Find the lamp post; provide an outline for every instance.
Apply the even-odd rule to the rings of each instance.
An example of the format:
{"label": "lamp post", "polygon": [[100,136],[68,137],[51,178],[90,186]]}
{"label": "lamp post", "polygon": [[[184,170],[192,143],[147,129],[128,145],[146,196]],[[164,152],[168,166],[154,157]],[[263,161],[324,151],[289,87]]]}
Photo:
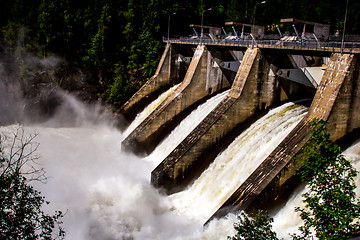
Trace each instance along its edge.
{"label": "lamp post", "polygon": [[345,29],[347,18],[348,7],[348,3],[349,1],[347,0],[345,15],[343,30],[342,38],[341,47],[341,54],[343,53],[344,43],[345,33]]}
{"label": "lamp post", "polygon": [[171,16],[177,14],[175,13],[176,12],[172,13],[168,16],[168,34],[167,39],[169,44],[169,40],[170,28],[170,18]]}
{"label": "lamp post", "polygon": [[201,30],[200,43],[202,43],[203,31],[203,18],[204,12],[209,11],[213,10],[211,9],[213,8],[209,8],[207,9],[202,11],[201,20]]}
{"label": "lamp post", "polygon": [[254,29],[255,21],[256,9],[257,5],[261,4],[265,4],[266,2],[267,1],[263,1],[259,3],[257,3],[255,4],[253,16],[253,23],[252,24]]}

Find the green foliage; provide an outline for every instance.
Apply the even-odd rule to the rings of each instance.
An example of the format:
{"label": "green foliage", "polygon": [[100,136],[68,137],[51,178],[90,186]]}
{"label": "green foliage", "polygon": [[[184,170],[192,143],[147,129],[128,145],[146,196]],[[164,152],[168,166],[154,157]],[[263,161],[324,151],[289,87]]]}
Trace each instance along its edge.
{"label": "green foliage", "polygon": [[260,210],[253,218],[249,218],[243,211],[238,217],[239,222],[234,224],[234,227],[237,232],[235,236],[232,237],[228,236],[227,240],[248,240],[252,239],[263,240],[274,240],[278,239],[275,232],[272,229],[272,225],[273,219],[269,217],[268,212]]}
{"label": "green foliage", "polygon": [[[61,224],[60,219],[63,215],[62,212],[57,212],[52,216],[44,213],[41,208],[44,203],[48,204],[42,195],[31,186],[27,184],[26,178],[17,173],[12,174],[3,176],[0,177],[0,239],[53,239],[53,232],[57,224]],[[58,236],[54,237],[62,239],[65,235],[65,233],[60,227]]]}
{"label": "green foliage", "polygon": [[14,47],[16,44],[18,40],[18,32],[20,27],[19,24],[12,22],[9,23],[9,24],[2,28],[2,35],[6,40],[9,47]]}
{"label": "green foliage", "polygon": [[[24,27],[27,36],[24,45],[39,56],[45,56],[50,53],[54,53],[62,57],[69,63],[80,69],[85,69],[91,73],[93,77],[92,82],[105,84],[99,90],[101,94],[111,88],[115,89],[115,82],[119,82],[113,69],[115,63],[124,66],[129,81],[120,81],[129,84],[129,89],[139,85],[132,81],[139,81],[139,77],[144,79],[153,75],[158,61],[163,48],[162,37],[167,35],[168,17],[171,13],[177,12],[171,19],[171,36],[186,36],[192,33],[189,24],[200,24],[202,10],[212,7],[211,11],[206,12],[204,19],[204,25],[223,26],[226,20],[248,23],[252,23],[254,12],[256,5],[256,24],[274,26],[279,23],[280,19],[292,17],[307,20],[331,24],[333,34],[336,29],[342,29],[342,24],[344,20],[345,2],[332,0],[305,1],[291,0],[272,0],[260,5],[261,0],[241,1],[229,0],[225,1],[205,0],[194,1],[188,0],[159,1],[153,0],[108,0],[79,1],[61,0],[15,0],[13,1],[0,1],[0,19],[1,37],[6,35],[14,44],[18,27]],[[350,1],[346,28],[347,34],[359,34],[360,28],[360,2]],[[141,76],[130,76],[141,72]]]}
{"label": "green foliage", "polygon": [[118,103],[128,98],[128,93],[129,95],[131,85],[128,81],[128,77],[123,66],[117,64],[116,63],[114,73],[115,71],[115,77],[113,82],[107,90],[108,100],[109,101],[113,103]]}
{"label": "green foliage", "polygon": [[87,55],[84,56],[83,59],[90,67],[101,70],[106,66],[107,60],[105,57],[105,48],[106,34],[111,17],[109,14],[109,5],[105,4],[101,13],[100,17],[98,21],[98,30],[96,34],[91,38],[90,49],[87,50]]}
{"label": "green foliage", "polygon": [[308,181],[315,175],[324,170],[328,164],[335,161],[337,156],[342,152],[341,148],[330,140],[330,136],[326,129],[326,122],[322,120],[318,120],[314,119],[310,124],[312,132],[311,137],[307,144],[304,147],[302,153],[301,153],[295,157],[295,161],[299,162],[301,166],[301,170],[297,171],[303,181]]}
{"label": "green foliage", "polygon": [[41,194],[30,185],[28,181],[35,180],[39,181],[43,180],[43,173],[42,169],[37,169],[34,164],[36,159],[34,155],[37,145],[32,142],[36,135],[31,136],[27,138],[19,127],[11,138],[5,135],[0,135],[0,239],[63,239],[65,235],[64,231],[60,226],[63,215],[60,211],[53,215],[49,215],[43,212],[42,207],[45,204],[49,204]]}
{"label": "green foliage", "polygon": [[331,141],[330,137],[326,130],[325,122],[316,120],[311,125],[315,127],[311,139],[305,148],[304,165],[301,176],[308,181],[309,191],[303,195],[305,206],[304,208],[295,208],[306,224],[299,229],[303,232],[301,236],[294,236],[294,239],[308,239],[311,235],[309,229],[314,229],[316,237],[320,239],[348,239],[355,236],[360,230],[360,207],[359,200],[356,200],[355,190],[356,186],[354,180],[357,174],[357,172],[351,164],[345,157],[341,155],[341,148]]}
{"label": "green foliage", "polygon": [[[354,177],[355,179],[357,172],[351,164],[341,153],[341,148],[331,141],[326,129],[326,123],[321,120],[313,120],[311,123],[312,135],[310,140],[304,147],[304,151],[296,160],[300,162],[304,166],[298,171],[303,181],[307,182],[309,190],[303,195],[305,206],[302,208],[298,207],[294,210],[300,213],[301,218],[304,222],[303,226],[299,227],[300,235],[292,234],[292,238],[296,240],[302,240],[313,239],[312,230],[318,239],[327,239],[331,240],[340,239],[349,239],[358,235],[360,231],[360,201],[356,198]],[[272,219],[266,214],[260,213],[252,219],[248,218],[245,213],[241,213],[239,220],[234,226],[237,231],[237,235],[233,238],[228,237],[229,240],[246,239],[276,239],[276,235],[271,229],[271,225]]]}
{"label": "green foliage", "polygon": [[[360,209],[359,200],[355,200],[356,196],[354,190],[356,186],[354,182],[354,178],[357,174],[350,162],[340,155],[327,167],[325,171],[321,171],[309,182],[309,191],[303,195],[305,204],[305,208],[297,208],[296,211],[301,213],[301,217],[305,223],[304,228],[309,229],[314,228],[316,237],[320,239],[351,239],[360,229]],[[302,235],[308,235],[308,232]]]}

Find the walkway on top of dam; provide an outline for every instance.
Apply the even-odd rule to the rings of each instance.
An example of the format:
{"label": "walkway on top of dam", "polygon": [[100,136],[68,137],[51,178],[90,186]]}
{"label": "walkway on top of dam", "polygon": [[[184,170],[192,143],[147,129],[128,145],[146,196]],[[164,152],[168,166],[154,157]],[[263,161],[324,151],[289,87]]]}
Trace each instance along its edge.
{"label": "walkway on top of dam", "polygon": [[317,52],[317,54],[325,53],[326,55],[330,55],[332,53],[345,53],[356,54],[360,53],[360,42],[344,42],[342,47],[342,42],[327,42],[305,41],[294,41],[272,40],[258,40],[250,39],[251,40],[238,39],[232,40],[226,39],[184,38],[173,38],[169,39],[164,38],[163,42],[174,44],[196,45],[203,44],[207,46],[221,47],[236,48],[250,48],[256,47],[261,49],[278,50],[284,50],[290,53],[293,52],[302,52],[304,53],[309,52],[313,53]]}

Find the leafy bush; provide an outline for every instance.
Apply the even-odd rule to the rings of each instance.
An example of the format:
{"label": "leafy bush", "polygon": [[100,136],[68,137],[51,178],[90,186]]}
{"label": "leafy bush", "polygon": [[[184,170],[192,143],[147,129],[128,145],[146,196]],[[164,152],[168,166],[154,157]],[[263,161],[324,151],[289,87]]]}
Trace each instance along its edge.
{"label": "leafy bush", "polygon": [[272,229],[272,225],[273,219],[269,217],[268,212],[260,210],[253,218],[249,218],[243,211],[238,218],[239,222],[234,224],[234,227],[238,234],[232,237],[228,236],[227,240],[243,240],[247,239],[268,240],[277,240],[276,233]]}
{"label": "leafy bush", "polygon": [[28,181],[44,181],[44,171],[35,167],[35,160],[38,158],[34,155],[38,145],[32,142],[37,135],[31,135],[29,138],[25,137],[24,132],[21,128],[17,128],[16,132],[10,138],[4,134],[0,136],[0,239],[63,239],[65,235],[64,231],[61,227],[61,218],[64,216],[60,210],[53,215],[47,215],[42,209],[43,204],[49,204],[41,194],[30,185]]}

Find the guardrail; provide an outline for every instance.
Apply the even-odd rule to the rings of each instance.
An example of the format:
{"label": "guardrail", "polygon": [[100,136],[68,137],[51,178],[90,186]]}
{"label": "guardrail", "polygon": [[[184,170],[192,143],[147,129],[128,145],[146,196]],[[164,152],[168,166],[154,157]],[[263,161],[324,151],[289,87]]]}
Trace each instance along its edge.
{"label": "guardrail", "polygon": [[341,48],[342,43],[334,41],[330,42],[303,41],[293,41],[271,40],[252,40],[236,39],[232,40],[226,39],[216,39],[184,38],[168,39],[164,37],[163,41],[172,43],[193,44],[203,44],[208,45],[227,46],[249,47],[270,48],[285,49],[302,50],[321,51],[334,52],[355,53],[360,53],[360,42],[344,42]]}

